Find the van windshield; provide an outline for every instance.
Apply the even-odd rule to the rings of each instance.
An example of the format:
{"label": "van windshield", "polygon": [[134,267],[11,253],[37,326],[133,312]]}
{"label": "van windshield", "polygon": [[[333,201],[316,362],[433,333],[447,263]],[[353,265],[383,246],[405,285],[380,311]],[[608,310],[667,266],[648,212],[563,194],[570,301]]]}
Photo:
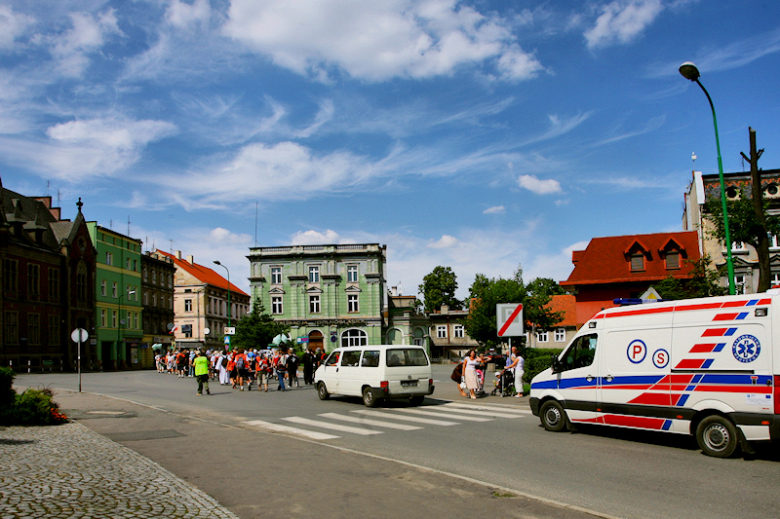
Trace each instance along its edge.
{"label": "van windshield", "polygon": [[388,349],[386,353],[387,357],[386,362],[387,367],[410,366],[428,366],[429,362],[426,354],[424,350],[415,348],[413,349],[408,349],[401,348],[397,349]]}

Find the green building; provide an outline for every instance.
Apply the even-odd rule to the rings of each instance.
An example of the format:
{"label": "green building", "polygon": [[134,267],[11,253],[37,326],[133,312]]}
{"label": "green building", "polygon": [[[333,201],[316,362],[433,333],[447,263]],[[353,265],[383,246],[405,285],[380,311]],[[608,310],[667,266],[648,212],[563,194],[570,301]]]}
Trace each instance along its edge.
{"label": "green building", "polygon": [[266,311],[276,320],[289,325],[291,336],[315,348],[322,348],[327,351],[341,345],[382,344],[386,339],[387,297],[386,278],[386,246],[375,244],[348,244],[344,245],[311,245],[249,248],[251,304],[261,301]]}
{"label": "green building", "polygon": [[87,222],[92,241],[97,250],[96,275],[95,331],[90,335],[94,342],[94,358],[88,360],[103,370],[129,369],[141,367],[139,349],[142,343],[143,335],[141,288],[141,266],[142,242],[112,230],[100,226],[95,222]]}

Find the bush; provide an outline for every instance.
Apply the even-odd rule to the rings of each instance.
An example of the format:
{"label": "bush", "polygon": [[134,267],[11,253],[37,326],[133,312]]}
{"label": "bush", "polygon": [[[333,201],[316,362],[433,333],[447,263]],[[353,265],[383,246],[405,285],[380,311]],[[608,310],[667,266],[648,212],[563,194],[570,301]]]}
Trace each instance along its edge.
{"label": "bush", "polygon": [[525,368],[523,378],[524,382],[530,382],[534,376],[548,368],[552,365],[552,359],[560,354],[562,350],[560,349],[534,348],[527,348],[522,352],[525,359]]}
{"label": "bush", "polygon": [[0,425],[6,426],[19,425],[51,425],[67,422],[67,417],[59,411],[59,406],[52,399],[53,395],[50,389],[27,389],[21,395],[17,395],[11,386],[14,376],[13,371],[8,368],[0,368]]}

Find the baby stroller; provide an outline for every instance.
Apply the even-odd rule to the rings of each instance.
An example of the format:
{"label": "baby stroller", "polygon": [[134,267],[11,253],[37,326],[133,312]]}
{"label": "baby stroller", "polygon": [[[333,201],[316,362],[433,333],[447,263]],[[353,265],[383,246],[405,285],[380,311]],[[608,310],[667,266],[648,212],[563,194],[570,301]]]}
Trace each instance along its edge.
{"label": "baby stroller", "polygon": [[510,370],[505,370],[495,374],[498,380],[494,381],[495,387],[491,393],[492,396],[498,395],[502,397],[515,395],[514,380],[514,373]]}

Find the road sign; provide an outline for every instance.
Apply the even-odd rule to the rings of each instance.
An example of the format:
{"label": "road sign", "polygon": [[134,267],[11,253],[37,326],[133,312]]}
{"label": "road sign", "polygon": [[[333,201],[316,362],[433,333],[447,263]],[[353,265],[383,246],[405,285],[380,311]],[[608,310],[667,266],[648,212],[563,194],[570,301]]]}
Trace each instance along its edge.
{"label": "road sign", "polygon": [[236,327],[224,327],[224,335],[235,335],[236,333]]}
{"label": "road sign", "polygon": [[498,337],[504,337],[521,336],[524,334],[523,311],[523,305],[515,303],[513,304],[496,304],[497,323]]}
{"label": "road sign", "polygon": [[71,338],[74,342],[79,343],[83,343],[87,341],[89,336],[88,332],[82,328],[78,328],[73,330],[71,334]]}
{"label": "road sign", "polygon": [[226,346],[229,346],[231,343],[231,336],[227,335],[225,335],[224,338],[224,342]]}

